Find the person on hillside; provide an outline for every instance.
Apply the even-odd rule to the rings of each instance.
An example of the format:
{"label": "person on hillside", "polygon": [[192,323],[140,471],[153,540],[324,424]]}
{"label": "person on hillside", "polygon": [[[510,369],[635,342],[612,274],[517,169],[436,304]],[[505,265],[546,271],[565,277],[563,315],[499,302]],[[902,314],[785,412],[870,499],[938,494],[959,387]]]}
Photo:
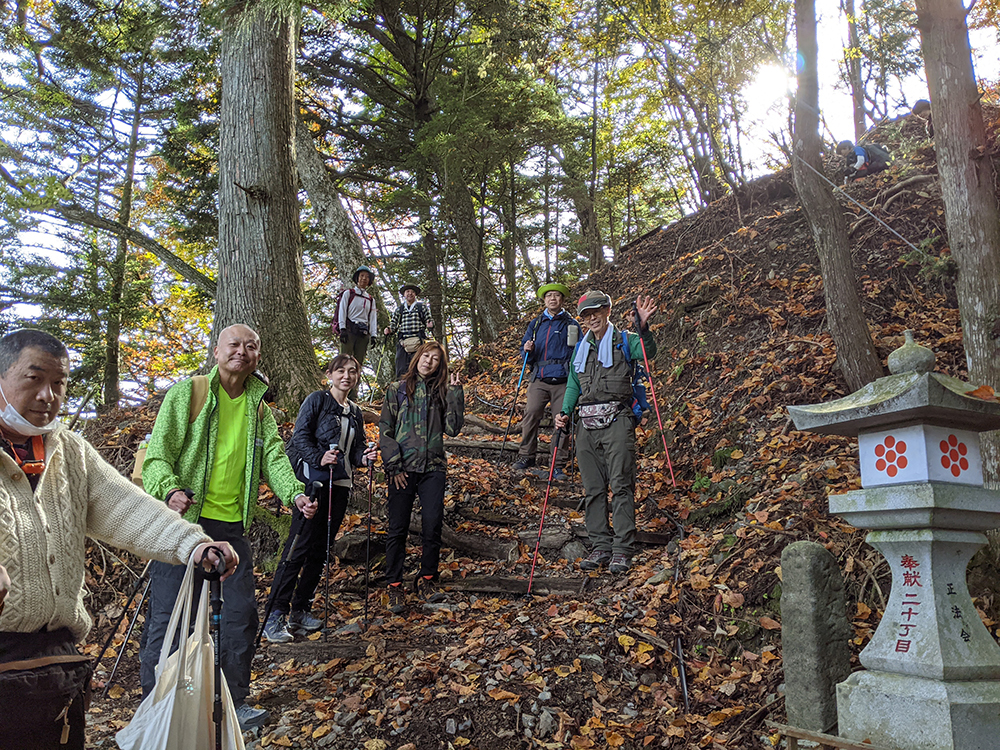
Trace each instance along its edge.
{"label": "person on hillside", "polygon": [[[185,565],[189,559],[218,561],[210,546],[218,546],[226,561],[226,579],[235,571],[239,557],[228,542],[215,542],[202,530],[139,489],[108,464],[90,444],[57,421],[69,380],[69,357],[65,345],[49,333],[24,328],[0,338],[0,435],[2,439],[0,483],[0,748],[83,750],[85,739],[85,694],[90,690],[91,660],[78,654],[75,645],[86,637],[92,624],[84,604],[85,538],[90,537],[128,550],[140,556]],[[4,665],[59,656],[63,663],[31,666],[4,671]]]}
{"label": "person on hillside", "polygon": [[[251,328],[238,324],[224,328],[213,351],[217,363],[207,377],[207,392],[201,409],[192,409],[195,379],[183,380],[169,389],[158,413],[142,469],[143,486],[152,496],[163,499],[170,509],[199,524],[213,538],[228,541],[245,563],[223,588],[225,602],[221,632],[221,663],[235,706],[241,729],[260,726],[270,718],[265,710],[253,708],[246,702],[250,692],[251,669],[258,618],[251,546],[245,534],[262,478],[285,505],[293,505],[309,519],[316,513],[317,503],[307,497],[290,464],[272,412],[262,401],[267,385],[253,374],[260,360],[260,338]],[[148,612],[140,646],[140,678],[144,697],[155,688],[155,670],[167,626],[184,572],[184,567],[159,562],[151,565]]]}
{"label": "person on hillside", "polygon": [[415,594],[425,602],[439,602],[447,598],[437,585],[442,532],[447,461],[444,446],[444,435],[456,436],[464,424],[464,392],[457,372],[449,376],[447,354],[439,342],[429,341],[418,347],[404,378],[387,386],[379,424],[380,448],[388,485],[387,512],[386,573],[390,611],[398,614],[405,608],[405,593],[402,585],[406,543],[414,499],[419,495],[422,514],[422,543],[421,566],[413,584]]}
{"label": "person on hillside", "polygon": [[837,145],[837,153],[846,159],[847,163],[844,173],[844,184],[854,180],[861,179],[885,170],[891,162],[891,156],[887,150],[877,144],[871,144],[867,146],[855,145],[849,140],[844,140]]}
{"label": "person on hillside", "polygon": [[[636,478],[635,442],[636,421],[632,409],[632,363],[643,360],[643,343],[648,357],[655,357],[657,346],[646,324],[656,310],[656,303],[649,297],[638,299],[636,305],[640,335],[619,331],[609,321],[613,301],[601,291],[591,290],[581,297],[577,305],[579,318],[588,331],[576,348],[560,413],[556,418],[556,426],[564,430],[569,423],[569,415],[579,402],[580,418],[577,433],[577,452],[585,498],[585,524],[593,550],[579,565],[583,570],[595,570],[607,564],[611,573],[625,573],[631,568],[631,556],[636,552],[634,494]],[[612,493],[611,506],[613,529],[608,525],[608,489]]]}
{"label": "person on hillside", "polygon": [[[314,632],[325,624],[311,614],[312,601],[327,557],[327,539],[335,540],[345,514],[353,482],[353,468],[373,462],[376,448],[366,453],[364,419],[360,408],[349,400],[348,394],[357,384],[360,374],[360,364],[351,355],[339,354],[324,369],[330,388],[311,393],[302,404],[287,451],[298,478],[305,483],[322,482],[316,514],[307,522],[298,507],[293,510],[293,525],[301,528],[295,549],[291,551],[292,535],[286,540],[280,578],[272,582],[274,599],[272,611],[262,633],[269,642],[283,643],[294,640],[291,630]],[[327,511],[332,499],[332,511]]]}
{"label": "person on hillside", "polygon": [[[544,303],[543,312],[530,322],[522,339],[522,350],[532,371],[527,391],[527,400],[523,418],[518,460],[513,465],[514,470],[523,471],[535,466],[539,425],[547,405],[554,419],[561,408],[566,389],[570,360],[575,346],[582,334],[581,326],[562,306],[570,290],[561,283],[551,283],[538,288],[537,295]],[[567,479],[563,469],[567,456],[568,434],[564,431],[557,450],[552,475],[553,482]]]}
{"label": "person on hillside", "polygon": [[387,337],[395,333],[397,337],[397,343],[395,361],[395,377],[400,378],[406,373],[416,350],[424,340],[428,338],[434,325],[429,309],[417,298],[421,292],[420,287],[411,283],[400,286],[399,293],[404,299],[393,314],[389,326],[384,329],[383,334]]}
{"label": "person on hillside", "polygon": [[[353,356],[363,366],[369,346],[374,343],[377,330],[377,313],[375,300],[370,290],[374,282],[375,275],[373,269],[365,264],[356,269],[352,276],[354,286],[343,291],[337,307],[339,337],[341,342],[341,353]],[[350,399],[357,399],[357,385],[350,393]]]}

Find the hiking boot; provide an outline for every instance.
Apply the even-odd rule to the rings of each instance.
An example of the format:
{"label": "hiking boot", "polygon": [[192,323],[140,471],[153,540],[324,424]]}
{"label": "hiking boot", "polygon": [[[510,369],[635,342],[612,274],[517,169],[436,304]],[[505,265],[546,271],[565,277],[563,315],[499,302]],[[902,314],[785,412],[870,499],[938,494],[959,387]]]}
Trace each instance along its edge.
{"label": "hiking boot", "polygon": [[395,614],[400,614],[405,611],[406,604],[405,601],[405,593],[401,583],[388,585],[388,609]]}
{"label": "hiking boot", "polygon": [[446,601],[447,597],[446,593],[442,590],[432,577],[418,575],[414,581],[414,589],[417,597],[425,603],[440,603]]}
{"label": "hiking boot", "polygon": [[299,629],[310,633],[319,630],[325,623],[318,618],[314,617],[308,611],[297,611],[293,610],[290,614],[288,620],[289,629]]}
{"label": "hiking boot", "polygon": [[244,732],[254,728],[262,726],[268,722],[270,718],[268,711],[261,709],[254,708],[243,702],[236,709],[236,714],[241,732]]}
{"label": "hiking boot", "polygon": [[567,480],[569,478],[567,476],[561,468],[557,468],[553,471],[552,478],[552,482],[562,482]]}
{"label": "hiking boot", "polygon": [[611,551],[594,549],[589,556],[580,562],[580,568],[583,570],[596,570],[609,563],[612,559]]}
{"label": "hiking boot", "polygon": [[263,634],[269,643],[285,643],[293,641],[294,637],[289,631],[287,627],[287,614],[282,612],[275,611],[270,614],[264,628]]}
{"label": "hiking boot", "polygon": [[512,465],[512,469],[516,471],[524,471],[534,466],[535,466],[535,459],[528,457],[522,457]]}
{"label": "hiking boot", "polygon": [[612,557],[609,566],[609,571],[613,574],[618,574],[627,573],[631,567],[631,558],[627,555],[620,553],[615,553]]}

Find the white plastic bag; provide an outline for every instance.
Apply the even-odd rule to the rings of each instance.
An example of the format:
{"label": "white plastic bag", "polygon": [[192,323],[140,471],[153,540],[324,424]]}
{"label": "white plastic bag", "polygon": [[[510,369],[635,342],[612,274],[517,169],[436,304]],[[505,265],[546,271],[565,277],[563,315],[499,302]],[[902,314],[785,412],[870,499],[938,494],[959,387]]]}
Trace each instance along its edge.
{"label": "white plastic bag", "polygon": [[[191,619],[195,566],[193,558],[189,563],[167,627],[156,672],[157,680],[154,690],[142,701],[129,725],[116,734],[116,740],[121,750],[215,750],[215,728],[212,721],[215,683],[214,646],[209,634],[209,581],[204,581],[194,624],[194,631],[186,638],[181,638],[179,649],[170,655],[170,649],[178,632],[185,633]],[[233,702],[224,678],[221,686],[223,709],[222,750],[245,750]]]}

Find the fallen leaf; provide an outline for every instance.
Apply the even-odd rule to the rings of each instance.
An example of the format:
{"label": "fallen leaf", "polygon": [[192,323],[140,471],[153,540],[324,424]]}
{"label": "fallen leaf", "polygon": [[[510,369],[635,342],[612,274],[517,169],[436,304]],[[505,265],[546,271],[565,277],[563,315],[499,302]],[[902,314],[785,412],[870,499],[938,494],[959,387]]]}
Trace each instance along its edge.
{"label": "fallen leaf", "polygon": [[488,695],[498,701],[503,700],[515,702],[520,700],[520,696],[515,693],[498,688],[488,691]]}
{"label": "fallen leaf", "polygon": [[780,630],[781,626],[778,622],[768,616],[764,616],[759,619],[760,626],[768,630]]}
{"label": "fallen leaf", "polygon": [[616,748],[621,747],[624,743],[624,738],[615,731],[605,732],[605,739],[609,747]]}
{"label": "fallen leaf", "polygon": [[387,750],[388,744],[385,740],[379,739],[368,739],[364,744],[365,750]]}
{"label": "fallen leaf", "polygon": [[636,641],[633,637],[626,634],[618,635],[618,643],[623,647],[625,651],[628,651],[631,646],[635,645]]}

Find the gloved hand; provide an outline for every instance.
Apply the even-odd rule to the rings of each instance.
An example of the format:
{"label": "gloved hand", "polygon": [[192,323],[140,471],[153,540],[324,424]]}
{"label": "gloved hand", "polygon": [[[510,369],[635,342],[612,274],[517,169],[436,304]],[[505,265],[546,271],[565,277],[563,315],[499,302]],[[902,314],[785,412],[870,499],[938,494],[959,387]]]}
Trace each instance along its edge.
{"label": "gloved hand", "polygon": [[341,330],[339,333],[339,337],[341,342],[346,344],[348,340],[349,336],[348,332],[345,330]]}

